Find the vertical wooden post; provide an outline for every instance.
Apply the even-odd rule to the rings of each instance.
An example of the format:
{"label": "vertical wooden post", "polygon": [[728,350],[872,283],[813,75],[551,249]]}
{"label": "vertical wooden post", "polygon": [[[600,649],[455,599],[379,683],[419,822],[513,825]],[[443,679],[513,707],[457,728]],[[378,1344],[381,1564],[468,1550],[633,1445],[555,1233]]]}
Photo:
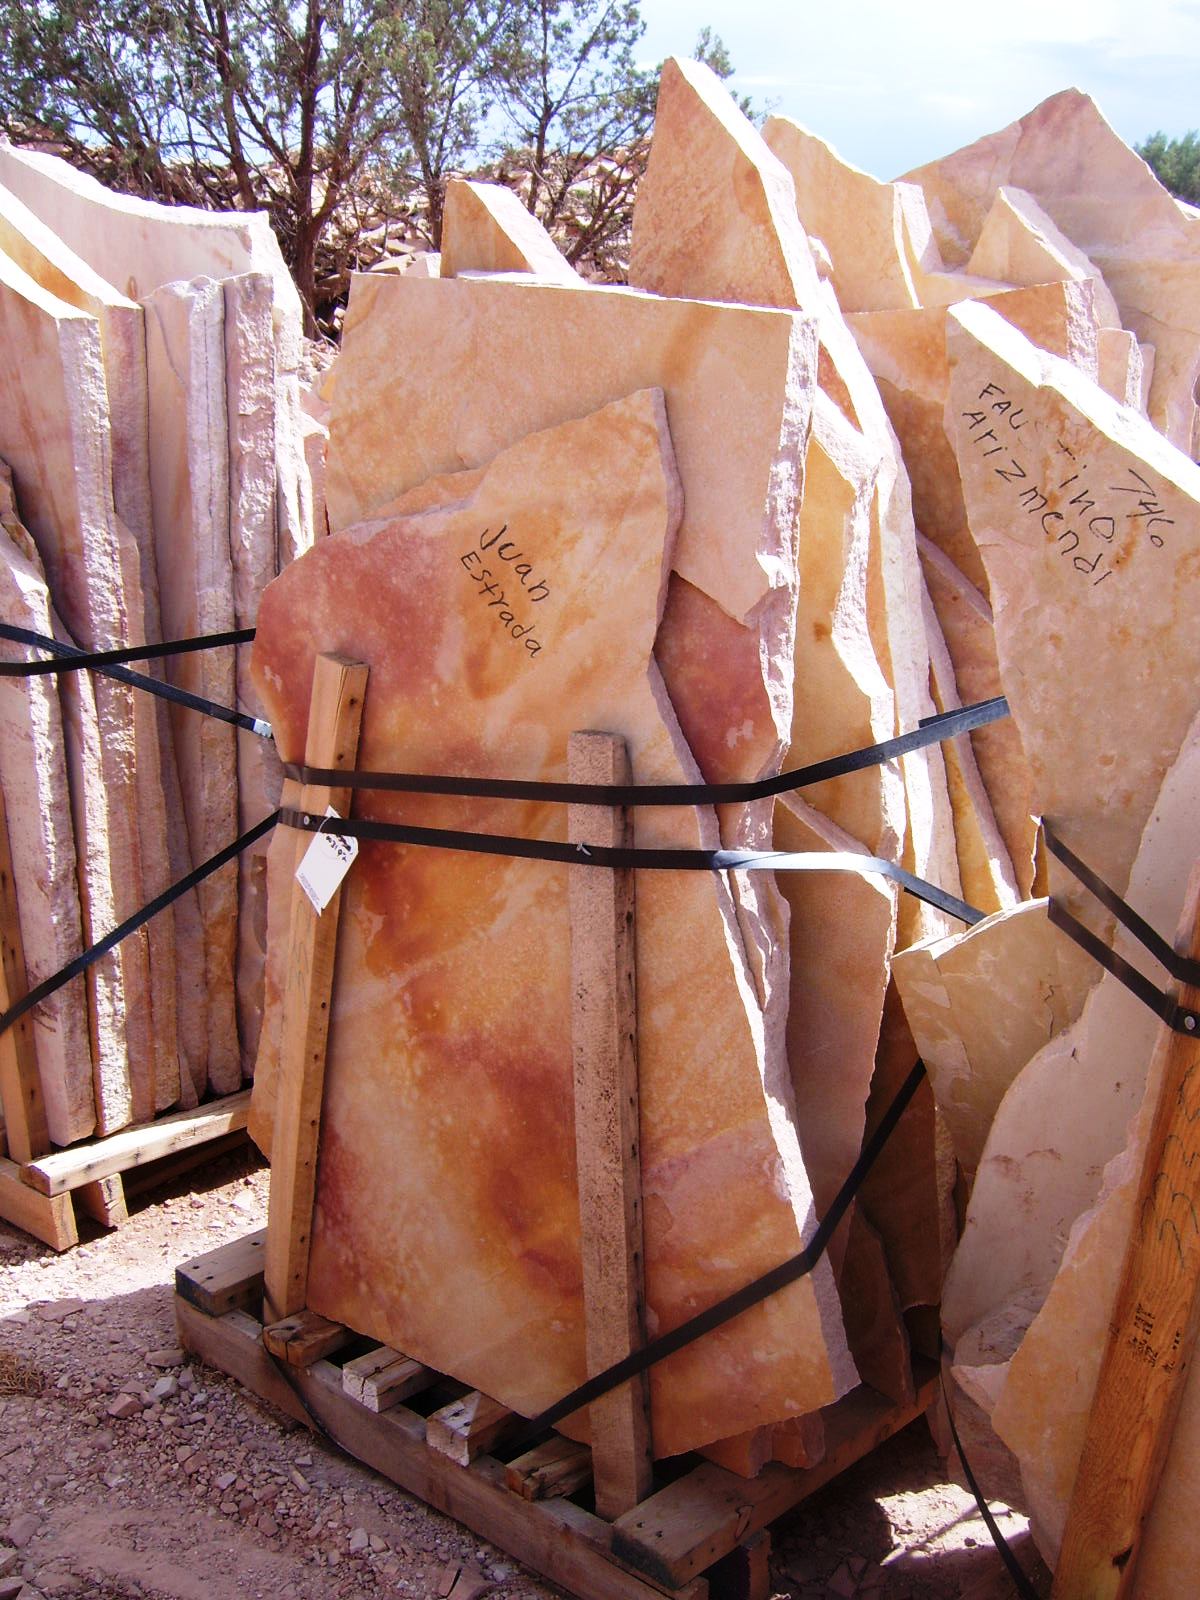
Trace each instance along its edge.
{"label": "vertical wooden post", "polygon": [[[264,1267],[266,1322],[277,1321],[306,1309],[308,1264],[327,1040],[341,896],[339,891],[319,916],[298,884],[292,884],[287,979],[283,1002],[275,1125],[272,1139],[268,1223]],[[304,763],[314,767],[352,769],[355,763],[368,668],[332,655],[319,655],[315,661]],[[322,815],[330,804],[343,816],[348,815],[350,790],[306,785],[298,809]],[[311,841],[309,835],[302,835],[297,860]]]}
{"label": "vertical wooden post", "polygon": [[[1200,1038],[1162,1028],[1150,1080],[1161,1070],[1133,1219],[1054,1582],[1054,1600],[1113,1600],[1137,1594],[1136,1570],[1145,1523],[1153,1501],[1193,1356],[1200,1299]],[[1175,948],[1192,959],[1200,958],[1200,866],[1190,882]],[[1200,988],[1184,986],[1178,998],[1187,1009],[1200,1012]]]}
{"label": "vertical wooden post", "polygon": [[[3,1108],[9,1156],[19,1165],[49,1152],[50,1145],[33,1035],[33,1014],[29,1012],[0,1036],[0,1104]],[[4,800],[0,797],[0,1012],[27,993],[27,978]]]}
{"label": "vertical wooden post", "polygon": [[[594,1373],[625,1357],[644,1342],[643,1262],[634,955],[634,888],[632,871],[580,866],[570,873],[570,901],[575,1117],[588,1371]],[[647,1378],[643,1375],[594,1402],[589,1410],[597,1513],[613,1520],[647,1497],[653,1483]],[[608,733],[576,732],[569,741],[569,775],[572,782],[613,784],[630,782],[625,742]],[[628,814],[622,807],[570,805],[568,823],[571,841],[618,847],[632,842]]]}

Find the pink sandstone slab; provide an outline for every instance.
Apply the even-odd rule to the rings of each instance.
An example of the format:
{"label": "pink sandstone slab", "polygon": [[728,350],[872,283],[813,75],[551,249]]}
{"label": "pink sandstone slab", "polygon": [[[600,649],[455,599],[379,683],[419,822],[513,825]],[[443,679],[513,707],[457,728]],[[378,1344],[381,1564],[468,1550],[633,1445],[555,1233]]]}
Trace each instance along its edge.
{"label": "pink sandstone slab", "polygon": [[271,279],[274,336],[276,347],[276,446],[279,544],[288,560],[312,544],[311,502],[308,494],[300,429],[299,373],[302,345],[302,307],[265,212],[212,212],[184,206],[169,206],[108,191],[95,180],[48,153],[19,148],[5,141],[0,144],[0,183],[10,189],[100,275],[129,298],[139,302],[165,284],[207,276],[220,280],[249,272],[263,273]]}
{"label": "pink sandstone slab", "polygon": [[[1076,1022],[1049,1042],[1023,1067],[1000,1103],[984,1149],[960,1247],[947,1281],[943,1311],[948,1337],[954,1342],[964,1330],[1018,1295],[1032,1292],[1043,1300],[1058,1269],[1072,1224],[1096,1201],[1104,1165],[1121,1149],[1142,1097],[1148,1065],[1160,1025],[1152,1012],[1113,977],[1092,964],[1093,987]],[[1200,742],[1194,727],[1187,732],[1154,800],[1128,883],[1127,899],[1152,926],[1170,934],[1177,924],[1188,874],[1184,867],[1200,853],[1196,803],[1200,778]],[[1137,964],[1137,944],[1120,930],[1114,947]],[[1019,1230],[1011,1225],[1016,1214],[1024,1220]]]}
{"label": "pink sandstone slab", "polygon": [[[1056,1557],[1082,1445],[1121,1262],[1134,1219],[1134,1205],[1149,1123],[1148,1107],[1162,1072],[1162,1032],[1144,1009],[1151,1025],[1107,1038],[1095,1032],[1085,1041],[1089,1062],[1104,1082],[1115,1073],[1135,1080],[1135,1106],[1144,1083],[1147,1095],[1128,1129],[1127,1140],[1105,1167],[1103,1185],[1092,1184],[1093,1205],[1076,1218],[1048,1295],[1004,1372],[992,1422],[1018,1458],[1039,1544],[1051,1563]],[[1180,913],[1188,875],[1181,865],[1200,854],[1200,737],[1194,725],[1166,779],[1138,855],[1131,891],[1138,909],[1170,937]],[[1200,1433],[1200,1389],[1189,1375],[1155,1502],[1149,1515],[1138,1573],[1139,1592],[1176,1598],[1191,1592],[1197,1546],[1193,1529]],[[1093,1165],[1106,1159],[1098,1142],[1090,1153]],[[1092,1004],[1115,980],[1104,975]]]}
{"label": "pink sandstone slab", "polygon": [[948,328],[952,375],[947,417],[953,421],[970,525],[988,570],[1001,676],[1029,763],[1035,811],[1054,820],[1066,841],[1121,892],[1158,791],[1199,702],[1200,637],[1183,598],[1200,557],[1200,471],[1137,413],[1122,408],[1065,362],[1039,351],[989,308],[972,303],[950,310]]}
{"label": "pink sandstone slab", "polygon": [[1049,98],[1017,122],[907,176],[925,189],[944,257],[953,265],[966,259],[979,236],[998,187],[1011,184],[1029,192],[1067,238],[1096,264],[1120,309],[1122,323],[1157,351],[1149,404],[1151,420],[1182,450],[1193,452],[1196,411],[1194,392],[1200,373],[1200,219],[1181,208],[1141,159],[1118,138],[1090,97],[1072,88]]}
{"label": "pink sandstone slab", "polygon": [[[55,607],[76,643],[89,650],[122,646],[141,610],[136,549],[114,512],[101,342],[97,322],[48,293],[7,257],[0,253],[0,452],[12,469],[18,512],[37,545]],[[95,684],[96,737],[72,759],[86,794],[76,787],[76,840],[85,869],[84,916],[89,942],[101,937],[145,902],[134,756],[138,744],[132,689],[100,677]],[[153,1114],[159,1095],[147,937],[144,931],[123,942],[94,972],[92,1027],[99,1131],[105,1132]],[[69,739],[82,725],[68,722]],[[79,696],[91,699],[90,685]]]}
{"label": "pink sandstone slab", "polygon": [[839,305],[847,312],[917,306],[920,301],[911,258],[913,232],[930,234],[928,220],[912,229],[908,212],[914,200],[923,212],[924,198],[916,187],[882,182],[841,158],[833,147],[791,119],[772,115],[762,127],[763,140],[789,171],[795,187],[797,212],[808,235],[818,237],[830,256],[833,282]]}
{"label": "pink sandstone slab", "polygon": [[541,224],[507,186],[451,179],[446,188],[442,231],[439,276],[451,278],[470,272],[523,272],[570,286],[581,281]]}
{"label": "pink sandstone slab", "polygon": [[[171,639],[229,630],[235,623],[230,537],[230,492],[223,289],[212,279],[198,279],[194,283],[166,285],[145,299],[151,442],[151,481],[163,631]],[[238,836],[237,735],[229,725],[185,707],[171,705],[171,719],[193,864],[198,866]],[[218,1092],[231,1092],[241,1084],[241,1067],[234,1002],[238,867],[232,862],[198,887],[204,946],[205,1040],[189,1040],[204,1062],[208,1081]],[[235,670],[232,650],[211,650],[167,658],[166,674],[170,682],[223,706],[234,704]]]}
{"label": "pink sandstone slab", "polygon": [[[276,370],[271,279],[258,272],[225,280],[222,286],[225,378],[229,465],[229,541],[232,563],[233,620],[238,629],[255,626],[262,594],[279,569],[276,449]],[[266,941],[266,840],[238,858],[236,997],[239,1041],[244,1076],[251,1074],[261,1022]],[[246,831],[277,805],[281,779],[278,757],[270,740],[246,735],[237,745],[238,831]],[[239,647],[234,654],[234,683],[237,707],[257,717],[263,712],[250,672],[248,648]]]}
{"label": "pink sandstone slab", "polygon": [[[796,207],[796,192],[790,176],[711,71],[699,63],[672,60],[662,73],[650,160],[635,209],[630,281],[658,293],[803,309],[817,315],[821,347],[817,381],[844,419],[862,434],[875,479],[871,511],[883,602],[871,619],[873,651],[895,696],[895,723],[906,728],[928,711],[928,657],[925,651],[910,506],[897,447],[872,382],[845,327],[830,286],[822,283]],[[909,803],[910,851],[920,871],[947,883],[953,880],[952,836],[940,757],[936,751],[903,761]],[[823,443],[821,414],[816,415],[814,437]],[[830,439],[826,455],[837,455],[840,445]]]}
{"label": "pink sandstone slab", "polygon": [[[969,735],[961,734],[943,742],[942,749],[954,822],[956,852],[963,896],[974,907],[986,914],[1013,907],[1020,898],[1014,867],[981,776]],[[961,709],[964,703],[958,689],[953,662],[927,587],[924,591],[926,630],[931,662],[931,692],[939,714]]]}
{"label": "pink sandstone slab", "polygon": [[[365,843],[344,890],[310,1274],[310,1305],[430,1361],[527,1413],[583,1377],[571,1111],[566,874],[562,868],[495,857],[449,857]],[[571,729],[605,726],[627,737],[637,779],[673,782],[696,774],[652,658],[681,500],[660,392],[644,391],[516,443],[488,466],[422,484],[360,525],[332,535],[272,584],[264,599],[253,661],[284,758],[301,755],[313,654],[330,648],[370,664],[359,764],[562,777]],[[646,873],[638,884],[638,1002],[647,1289],[651,1328],[664,1329],[798,1248],[813,1225],[812,1199],[792,1121],[786,1063],[764,1035],[730,896],[719,876]],[[651,1380],[656,1455],[670,1454],[817,1406],[855,1382],[827,1263],[817,1273],[657,1369]],[[364,814],[561,838],[562,809],[379,797],[363,802]],[[507,526],[531,570],[496,617],[479,590],[488,553]],[[639,844],[716,842],[715,817],[693,809],[636,813]]]}
{"label": "pink sandstone slab", "polygon": [[931,940],[896,954],[892,968],[920,1056],[928,1069],[937,1102],[954,1141],[956,1156],[969,1181],[973,1178],[999,1105],[1018,1073],[1035,1054],[1077,1018],[1096,975],[1091,961],[1048,923],[1044,898],[991,915],[978,925],[948,938]]}
{"label": "pink sandstone slab", "polygon": [[[111,446],[111,471],[114,507],[119,521],[132,537],[120,539],[121,562],[131,598],[124,642],[131,645],[160,638],[157,576],[151,527],[144,325],[141,309],[110,286],[14,195],[0,186],[0,249],[48,293],[96,319],[100,335]],[[169,833],[183,825],[164,709],[148,696],[136,694],[133,703],[137,750],[138,827],[146,884],[153,895],[173,880]],[[157,1110],[173,1104],[180,1092],[176,974],[181,957],[175,915],[168,913],[147,926],[151,978],[154,994]]]}
{"label": "pink sandstone slab", "polygon": [[970,274],[999,279],[1015,285],[1028,286],[1062,280],[1093,283],[1097,318],[1103,328],[1123,331],[1118,307],[1097,266],[1063,234],[1033,196],[1018,187],[1001,185],[997,191],[965,270]]}
{"label": "pink sandstone slab", "polygon": [[[52,677],[0,678],[0,766],[28,984],[31,988],[64,967],[84,946],[78,889],[63,727],[56,683]],[[76,980],[47,999],[32,1012],[34,1043],[50,1138],[63,1146],[94,1131],[96,1120],[85,985]],[[53,633],[49,597],[35,545],[17,519],[9,470],[0,462],[0,615],[6,623],[48,634]],[[5,644],[6,660],[35,660],[39,653],[28,647]]]}

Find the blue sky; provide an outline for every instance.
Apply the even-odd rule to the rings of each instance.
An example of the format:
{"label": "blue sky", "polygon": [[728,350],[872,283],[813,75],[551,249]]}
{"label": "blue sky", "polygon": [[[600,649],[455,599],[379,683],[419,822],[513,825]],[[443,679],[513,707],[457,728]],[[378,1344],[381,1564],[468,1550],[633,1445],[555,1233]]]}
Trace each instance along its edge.
{"label": "blue sky", "polygon": [[1007,124],[1059,89],[1075,85],[1091,94],[1118,133],[1130,144],[1161,128],[1172,136],[1200,127],[1200,0],[1008,0],[986,4],[971,0],[723,0],[641,0],[647,30],[640,53],[647,62],[690,51],[700,26],[706,23],[726,42],[737,70],[734,85],[832,142],[842,156],[882,178],[897,175]]}

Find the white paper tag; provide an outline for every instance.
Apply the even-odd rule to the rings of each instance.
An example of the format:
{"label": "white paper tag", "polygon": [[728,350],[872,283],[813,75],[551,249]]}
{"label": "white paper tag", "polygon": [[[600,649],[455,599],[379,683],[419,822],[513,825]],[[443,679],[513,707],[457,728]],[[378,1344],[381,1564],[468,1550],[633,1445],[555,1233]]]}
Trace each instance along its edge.
{"label": "white paper tag", "polygon": [[[317,911],[320,915],[336,893],[358,853],[359,841],[355,838],[322,832],[315,835],[296,871],[296,879]],[[326,818],[340,820],[339,815],[332,806],[327,806]]]}

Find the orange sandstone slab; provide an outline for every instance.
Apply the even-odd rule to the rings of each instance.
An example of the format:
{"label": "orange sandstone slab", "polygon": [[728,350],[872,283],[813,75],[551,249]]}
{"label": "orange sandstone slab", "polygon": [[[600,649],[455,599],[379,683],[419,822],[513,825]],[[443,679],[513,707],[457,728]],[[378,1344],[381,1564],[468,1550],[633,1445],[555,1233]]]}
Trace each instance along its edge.
{"label": "orange sandstone slab", "polygon": [[451,278],[470,272],[524,272],[569,285],[581,282],[539,221],[528,210],[514,192],[505,186],[452,179],[446,189],[440,256],[440,277]]}
{"label": "orange sandstone slab", "polygon": [[[572,1118],[567,870],[558,865],[365,843],[345,886],[330,1036],[308,1303],[529,1413],[556,1398],[584,1376]],[[681,501],[660,392],[642,391],[514,444],[487,466],[428,482],[318,545],[265,593],[253,665],[284,758],[301,756],[314,653],[332,649],[370,664],[359,765],[551,779],[565,777],[568,734],[577,727],[609,728],[627,739],[637,780],[690,781],[697,775],[652,656]],[[765,1035],[728,888],[719,875],[646,872],[639,877],[637,971],[647,1294],[651,1329],[667,1329],[801,1247],[814,1225],[812,1198],[797,1142],[783,1050]],[[651,1379],[655,1452],[665,1456],[821,1405],[856,1381],[826,1263],[818,1272],[655,1369]],[[362,812],[425,824],[562,839],[562,807],[363,795]],[[691,810],[636,812],[637,843],[714,844],[714,815]],[[288,861],[296,841],[281,833],[275,849]]]}

